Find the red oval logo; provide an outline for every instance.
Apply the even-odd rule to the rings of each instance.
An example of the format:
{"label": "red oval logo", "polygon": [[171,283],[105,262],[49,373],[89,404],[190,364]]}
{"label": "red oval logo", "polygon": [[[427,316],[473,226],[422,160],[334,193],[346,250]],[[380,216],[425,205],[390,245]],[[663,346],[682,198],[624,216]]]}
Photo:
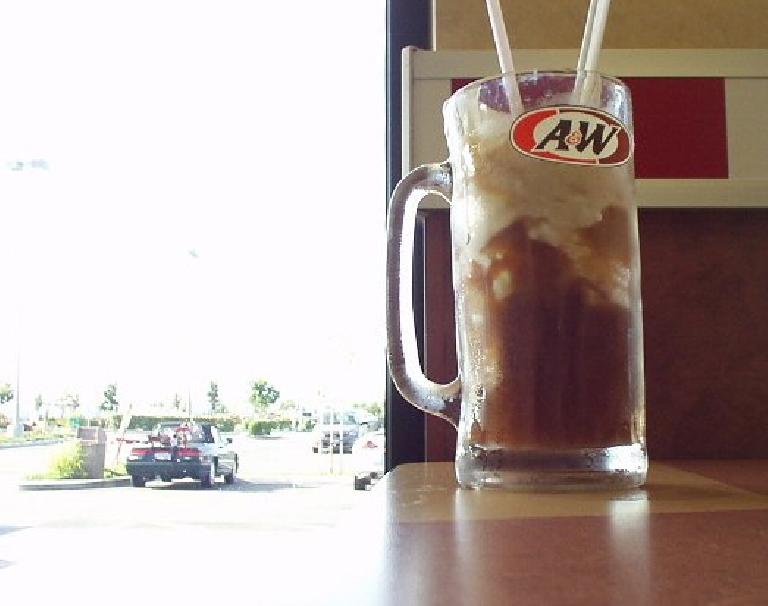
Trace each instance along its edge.
{"label": "red oval logo", "polygon": [[555,162],[608,167],[620,165],[628,161],[633,152],[633,139],[631,134],[621,122],[606,112],[586,107],[570,106],[553,106],[533,110],[518,117],[513,124],[510,131],[510,140],[515,149],[527,156]]}

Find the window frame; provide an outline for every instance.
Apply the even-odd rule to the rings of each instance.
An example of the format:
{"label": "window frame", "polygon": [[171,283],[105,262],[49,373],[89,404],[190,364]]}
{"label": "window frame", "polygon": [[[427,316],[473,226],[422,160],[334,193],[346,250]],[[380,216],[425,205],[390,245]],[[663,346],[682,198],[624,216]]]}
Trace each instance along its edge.
{"label": "window frame", "polygon": [[[432,0],[387,0],[386,21],[386,65],[387,123],[386,132],[387,210],[389,197],[402,175],[402,106],[401,102],[402,86],[401,53],[403,48],[410,46],[426,49],[431,49]],[[425,436],[426,426],[425,413],[406,402],[394,386],[388,371],[386,371],[386,391],[385,414],[386,436],[386,471],[390,470],[403,463],[412,462],[421,462],[425,460]],[[416,238],[414,248],[414,277],[413,292],[416,333],[420,359],[423,363],[424,333],[423,302],[424,298],[424,256],[423,225],[417,225]]]}

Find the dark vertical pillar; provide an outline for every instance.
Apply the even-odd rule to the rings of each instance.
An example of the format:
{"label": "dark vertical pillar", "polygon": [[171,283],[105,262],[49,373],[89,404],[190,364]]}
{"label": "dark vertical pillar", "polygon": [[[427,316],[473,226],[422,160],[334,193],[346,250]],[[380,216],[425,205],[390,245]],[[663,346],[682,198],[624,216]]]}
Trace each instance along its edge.
{"label": "dark vertical pillar", "polygon": [[[388,0],[386,17],[387,23],[387,75],[387,199],[401,177],[401,50],[407,46],[414,46],[426,49],[430,48],[431,0]],[[387,371],[386,410],[387,449],[387,470],[391,469],[402,463],[424,461],[424,435],[425,427],[424,414],[405,401],[394,387]],[[423,239],[418,229],[415,245],[414,298],[418,339],[420,344],[420,356],[423,350],[423,263]]]}

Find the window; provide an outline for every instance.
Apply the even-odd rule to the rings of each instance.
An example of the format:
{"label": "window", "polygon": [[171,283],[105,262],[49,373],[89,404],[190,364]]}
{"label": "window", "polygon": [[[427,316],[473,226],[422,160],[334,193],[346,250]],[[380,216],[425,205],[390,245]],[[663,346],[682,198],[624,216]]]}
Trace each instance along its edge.
{"label": "window", "polygon": [[231,412],[251,415],[250,382],[265,378],[299,414],[332,403],[383,402],[383,216],[379,202],[384,183],[383,2],[279,3],[269,8],[232,1],[221,4],[142,0],[121,6],[85,0],[47,1],[3,7],[0,22],[0,52],[9,59],[0,67],[5,93],[0,100],[0,186],[5,234],[0,240],[7,295],[0,302],[0,383],[13,382],[20,367],[22,415],[33,415],[38,394],[52,413],[96,415],[106,386],[114,382],[122,409],[132,403],[134,412],[208,411],[208,387],[215,381],[219,400]]}

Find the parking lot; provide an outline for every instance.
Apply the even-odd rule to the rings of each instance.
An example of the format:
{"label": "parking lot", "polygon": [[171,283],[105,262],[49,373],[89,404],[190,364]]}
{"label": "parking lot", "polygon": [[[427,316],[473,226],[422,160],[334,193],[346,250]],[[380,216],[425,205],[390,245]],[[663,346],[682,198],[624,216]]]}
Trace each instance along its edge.
{"label": "parking lot", "polygon": [[194,480],[152,484],[143,489],[126,487],[57,491],[19,491],[16,482],[24,473],[41,468],[55,447],[0,448],[0,583],[3,595],[35,596],[35,600],[56,599],[80,586],[115,595],[109,603],[130,603],[150,589],[166,593],[170,587],[194,590],[195,596],[251,596],[250,589],[243,594],[243,585],[269,584],[270,603],[292,603],[290,586],[325,569],[339,551],[353,547],[338,529],[373,493],[353,490],[351,473],[343,470],[350,457],[335,454],[332,474],[330,454],[312,454],[307,434],[290,434],[264,439],[236,436],[235,440],[242,463],[236,484],[227,487],[220,478],[213,489],[203,490]]}

